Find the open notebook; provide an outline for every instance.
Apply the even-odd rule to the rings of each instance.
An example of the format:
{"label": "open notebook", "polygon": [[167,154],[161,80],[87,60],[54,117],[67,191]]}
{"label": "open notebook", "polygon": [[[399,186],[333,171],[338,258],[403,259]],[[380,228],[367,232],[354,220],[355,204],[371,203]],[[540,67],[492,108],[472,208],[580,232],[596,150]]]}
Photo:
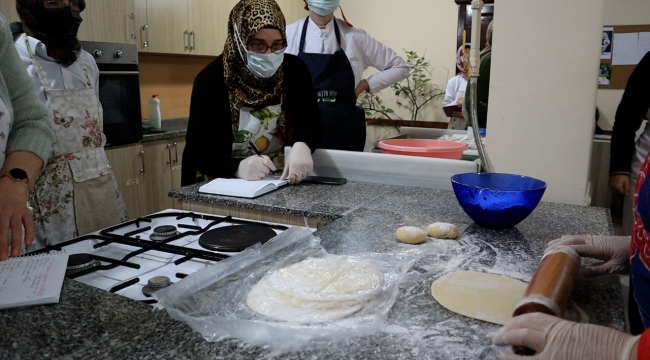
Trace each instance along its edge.
{"label": "open notebook", "polygon": [[289,180],[281,180],[275,177],[267,177],[263,179],[255,181],[250,181],[242,179],[230,179],[218,178],[200,187],[198,192],[203,193],[238,197],[253,198],[275,190],[289,183]]}
{"label": "open notebook", "polygon": [[68,254],[56,252],[47,254],[13,258],[0,262],[0,309],[45,304],[58,303],[67,266]]}

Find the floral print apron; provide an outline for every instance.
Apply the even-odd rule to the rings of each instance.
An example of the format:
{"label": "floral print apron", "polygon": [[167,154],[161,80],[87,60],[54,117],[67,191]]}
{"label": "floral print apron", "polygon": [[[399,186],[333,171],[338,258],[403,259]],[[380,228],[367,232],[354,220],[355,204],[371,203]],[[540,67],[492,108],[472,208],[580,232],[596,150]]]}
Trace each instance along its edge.
{"label": "floral print apron", "polygon": [[279,130],[278,117],[280,113],[282,104],[267,106],[258,110],[248,107],[244,107],[240,109],[239,131],[236,134],[232,149],[232,157],[245,158],[256,154],[249,146],[249,141],[253,143],[262,154],[269,156],[272,160],[277,169],[282,169],[284,165],[284,154],[283,141],[277,136]]}
{"label": "floral print apron", "polygon": [[87,86],[83,88],[55,90],[51,88],[47,75],[36,59],[25,36],[25,42],[34,67],[42,85],[51,111],[50,124],[54,134],[53,152],[40,176],[30,197],[30,204],[33,209],[38,246],[53,245],[127,220],[126,210],[115,179],[104,150],[106,140],[103,131],[103,117],[101,105],[96,95],[86,68],[82,63],[78,62],[84,74]]}

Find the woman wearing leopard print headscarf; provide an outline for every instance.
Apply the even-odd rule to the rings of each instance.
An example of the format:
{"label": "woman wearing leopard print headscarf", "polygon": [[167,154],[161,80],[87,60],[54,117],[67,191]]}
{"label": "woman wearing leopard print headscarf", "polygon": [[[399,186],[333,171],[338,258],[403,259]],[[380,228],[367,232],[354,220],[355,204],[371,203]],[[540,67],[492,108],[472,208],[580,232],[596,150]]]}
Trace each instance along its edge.
{"label": "woman wearing leopard print headscarf", "polygon": [[[290,183],[298,183],[311,172],[313,165],[311,154],[320,144],[323,131],[309,71],[303,62],[295,56],[283,53],[286,47],[285,19],[278,5],[272,0],[241,0],[231,11],[228,26],[228,35],[223,52],[218,58],[199,73],[194,82],[192,94],[186,147],[183,155],[182,186],[196,182],[197,173],[213,178],[242,178],[248,180],[258,180],[284,166],[282,178],[289,179]],[[293,146],[287,159],[283,158],[283,146]]]}

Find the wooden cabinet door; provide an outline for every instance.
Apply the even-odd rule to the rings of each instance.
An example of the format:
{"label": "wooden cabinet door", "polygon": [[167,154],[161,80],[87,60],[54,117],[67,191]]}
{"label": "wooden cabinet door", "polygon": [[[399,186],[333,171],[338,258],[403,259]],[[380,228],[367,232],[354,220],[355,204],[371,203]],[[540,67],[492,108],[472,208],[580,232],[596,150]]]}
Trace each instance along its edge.
{"label": "wooden cabinet door", "polygon": [[[80,30],[79,39],[85,40],[116,43],[135,44],[138,35],[134,0],[111,0],[109,1],[98,1],[88,2],[86,9],[81,14],[83,21]],[[89,36],[92,39],[84,39]]]}
{"label": "wooden cabinet door", "polygon": [[171,143],[167,140],[161,140],[159,141],[147,142],[143,144],[145,169],[144,179],[145,181],[146,206],[148,213],[152,213],[173,207],[172,199],[167,196],[172,187],[172,161],[173,157]]}
{"label": "wooden cabinet door", "polygon": [[149,52],[159,53],[182,54],[189,54],[190,31],[188,9],[188,0],[147,0],[147,13],[149,48]]}
{"label": "wooden cabinet door", "polygon": [[209,0],[189,0],[190,45],[190,54],[216,56],[222,53],[227,33],[227,21],[223,23],[222,8],[221,1]]}
{"label": "wooden cabinet door", "polygon": [[132,219],[143,216],[148,214],[145,204],[145,185],[143,173],[145,168],[142,145],[138,144],[124,147],[106,149],[106,155],[113,170],[122,196],[126,206],[128,216]]}
{"label": "wooden cabinet door", "polygon": [[0,0],[0,14],[5,18],[8,23],[15,22],[19,22],[20,20],[16,8],[16,0]]}
{"label": "wooden cabinet door", "polygon": [[[184,137],[172,139],[172,151],[173,149],[172,158],[172,189],[181,188],[182,159],[182,157],[185,147],[186,141]],[[179,200],[170,198],[175,209],[180,209],[181,205],[179,204]]]}
{"label": "wooden cabinet door", "polygon": [[139,52],[149,52],[149,31],[147,15],[147,0],[134,0],[135,12],[135,21],[137,30],[135,42],[138,47]]}

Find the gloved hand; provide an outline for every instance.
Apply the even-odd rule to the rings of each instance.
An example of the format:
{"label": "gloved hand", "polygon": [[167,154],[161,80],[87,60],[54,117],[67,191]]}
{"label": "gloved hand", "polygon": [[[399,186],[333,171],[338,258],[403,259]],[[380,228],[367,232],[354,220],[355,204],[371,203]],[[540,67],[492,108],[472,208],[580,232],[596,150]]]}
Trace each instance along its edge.
{"label": "gloved hand", "polygon": [[236,177],[241,178],[247,180],[259,180],[263,178],[271,171],[277,170],[271,159],[267,156],[263,155],[264,156],[253,155],[241,161],[239,165],[238,169],[236,173]]}
{"label": "gloved hand", "polygon": [[541,313],[531,313],[515,317],[505,326],[492,336],[492,342],[497,345],[523,346],[538,352],[532,357],[509,354],[501,354],[499,358],[503,360],[591,360],[595,359],[610,360],[619,360],[636,359],[636,351],[635,346],[640,338],[616,330],[601,326],[571,322],[549,315]]}
{"label": "gloved hand", "polygon": [[310,149],[304,142],[296,142],[293,146],[285,162],[285,167],[281,179],[289,179],[290,184],[299,183],[310,174],[313,168],[313,162]]}
{"label": "gloved hand", "polygon": [[584,271],[584,275],[588,277],[609,274],[625,274],[629,273],[630,258],[630,244],[631,238],[627,236],[580,235],[566,235],[561,238],[552,241],[547,244],[549,248],[551,248],[562,245],[572,247],[582,257],[588,257],[604,261],[595,265],[587,266]]}

